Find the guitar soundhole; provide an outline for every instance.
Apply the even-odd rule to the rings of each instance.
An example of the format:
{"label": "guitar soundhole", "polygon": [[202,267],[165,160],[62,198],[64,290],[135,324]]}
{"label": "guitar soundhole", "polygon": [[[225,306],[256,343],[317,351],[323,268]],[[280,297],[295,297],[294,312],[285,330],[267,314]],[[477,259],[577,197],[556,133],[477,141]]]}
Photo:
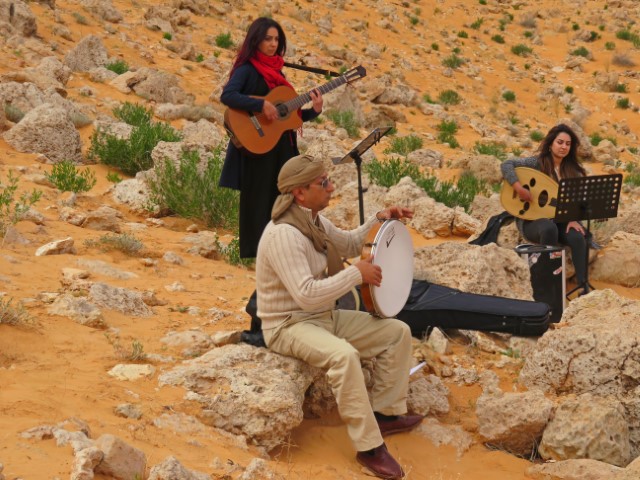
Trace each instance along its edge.
{"label": "guitar soundhole", "polygon": [[543,207],[548,204],[549,198],[549,193],[546,191],[541,191],[538,197],[538,203],[539,207]]}
{"label": "guitar soundhole", "polygon": [[283,118],[287,116],[288,112],[287,108],[285,104],[280,104],[276,106],[277,111],[280,118]]}

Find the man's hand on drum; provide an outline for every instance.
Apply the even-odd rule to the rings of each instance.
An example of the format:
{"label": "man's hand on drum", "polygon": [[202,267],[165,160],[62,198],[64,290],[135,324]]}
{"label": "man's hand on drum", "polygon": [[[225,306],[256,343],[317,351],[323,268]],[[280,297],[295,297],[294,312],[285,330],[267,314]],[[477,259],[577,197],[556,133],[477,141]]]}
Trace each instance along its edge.
{"label": "man's hand on drum", "polygon": [[373,256],[367,257],[369,258],[358,261],[354,266],[359,269],[364,283],[373,285],[379,287],[381,284],[382,278],[382,274],[381,267],[372,263]]}
{"label": "man's hand on drum", "polygon": [[392,219],[413,218],[413,210],[408,208],[397,206],[392,206],[385,209],[379,211],[376,215],[377,219],[381,221]]}

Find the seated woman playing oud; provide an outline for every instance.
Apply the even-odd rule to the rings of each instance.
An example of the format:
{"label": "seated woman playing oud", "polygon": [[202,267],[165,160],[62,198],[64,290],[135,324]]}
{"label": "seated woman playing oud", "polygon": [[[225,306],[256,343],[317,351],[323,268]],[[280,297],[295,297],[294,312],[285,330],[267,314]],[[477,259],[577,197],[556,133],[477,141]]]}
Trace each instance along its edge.
{"label": "seated woman playing oud", "polygon": [[[564,178],[571,178],[586,176],[586,171],[579,162],[577,156],[577,151],[580,144],[578,137],[570,127],[564,124],[558,124],[549,131],[538,147],[537,155],[530,157],[508,160],[502,163],[501,170],[504,178],[513,188],[522,201],[532,201],[531,192],[522,186],[518,179],[515,168],[522,167],[537,169],[558,182]],[[527,220],[517,219],[516,223],[521,234],[529,241],[546,245],[565,245],[570,246],[573,264],[575,268],[577,285],[586,287],[586,271],[587,267],[586,254],[587,247],[584,228],[577,220],[566,223],[555,223],[553,219],[542,218],[535,220]],[[580,294],[585,292],[584,287]]]}

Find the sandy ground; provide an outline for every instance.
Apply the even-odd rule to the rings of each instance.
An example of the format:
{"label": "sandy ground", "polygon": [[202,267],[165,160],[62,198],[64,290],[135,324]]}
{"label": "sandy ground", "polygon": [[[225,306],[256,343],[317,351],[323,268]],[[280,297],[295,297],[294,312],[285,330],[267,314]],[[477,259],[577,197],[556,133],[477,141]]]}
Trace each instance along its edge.
{"label": "sandy ground", "polygon": [[[57,447],[54,440],[26,440],[19,433],[34,426],[78,418],[90,425],[92,439],[109,432],[146,452],[149,467],[173,454],[187,467],[219,478],[234,465],[246,466],[258,453],[212,431],[196,436],[154,427],[153,420],[164,412],[189,411],[180,388],[158,387],[157,374],[171,366],[157,363],[154,377],[134,382],[117,381],[106,375],[136,340],[142,344],[145,352],[180,356],[159,341],[168,332],[196,328],[208,333],[246,328],[249,319],[242,311],[255,282],[253,271],[187,254],[182,240],[191,221],[167,217],[161,227],[119,206],[125,221],[146,224],[147,228],[135,234],[146,247],[146,256],[158,259],[157,266],[147,267],[140,260],[117,252],[105,253],[85,245],[85,240],[96,239],[105,233],[81,229],[58,220],[58,192],[23,181],[21,190],[40,188],[45,193],[36,208],[47,217],[43,227],[22,221],[16,228],[29,243],[0,245],[0,293],[23,302],[36,324],[29,326],[0,325],[0,459],[7,479],[41,479],[68,478],[74,461],[71,447]],[[480,9],[475,2],[416,1],[414,8],[421,8],[422,29],[390,34],[377,25],[378,13],[358,2],[334,18],[333,43],[361,51],[369,40],[349,31],[347,26],[352,19],[370,20],[370,40],[389,46],[380,58],[367,66],[373,74],[402,72],[405,82],[434,97],[441,90],[453,86],[463,94],[466,110],[484,112],[488,122],[501,123],[507,114],[517,116],[522,124],[545,130],[565,112],[538,100],[536,84],[519,80],[512,70],[523,71],[526,60],[476,49],[476,36],[489,43],[489,34],[468,30],[474,36],[461,44],[466,55],[483,68],[483,83],[461,74],[445,79],[438,64],[448,50],[440,32],[456,32],[478,17],[485,17],[493,35],[499,14]],[[113,311],[104,311],[109,332],[81,326],[68,318],[49,315],[38,294],[61,290],[61,269],[77,266],[77,258],[97,259],[137,275],[134,279],[117,281],[117,285],[139,291],[153,289],[168,305],[155,307],[153,318],[132,318]],[[206,104],[219,83],[211,71],[187,63],[162,47],[161,34],[137,26],[120,25],[112,36],[74,1],[57,1],[60,17],[73,32],[74,43],[53,34],[56,23],[53,13],[44,5],[28,3],[38,18],[38,32],[44,42],[58,45],[52,53],[60,57],[86,34],[100,33],[111,54],[120,56],[133,65],[152,66],[179,74],[183,88],[196,96],[197,103]],[[530,460],[491,450],[479,443],[460,456],[452,447],[439,447],[413,432],[388,438],[388,447],[405,468],[409,480],[523,480]],[[271,466],[289,479],[364,479],[341,421],[336,416],[306,421],[292,434],[289,444],[271,453]],[[97,112],[109,112],[116,102],[142,100],[88,80],[87,74],[74,74],[67,87],[71,99],[93,105]],[[571,33],[557,28],[574,11],[568,6],[559,14],[538,21],[538,31],[545,33],[543,45],[534,47],[551,65],[562,64],[569,47],[555,48],[568,42]],[[459,425],[474,435],[478,429],[473,407],[481,388],[450,385],[451,412],[437,419],[444,424]],[[226,30],[251,8],[246,5],[229,22],[220,16],[194,17],[195,26],[176,36],[198,44],[207,58],[216,50],[204,39]],[[559,80],[586,92],[594,71],[612,67],[602,44],[614,38],[613,29],[607,29],[592,47],[599,55],[579,74],[569,69],[556,74]],[[602,122],[626,122],[634,129],[639,121],[622,110],[601,108],[605,94],[583,94],[581,101],[594,112],[585,122],[585,130],[597,131]],[[27,167],[29,173],[44,172],[52,167],[36,163],[35,155],[16,152],[0,139],[0,177],[18,167]],[[108,194],[107,167],[92,165],[99,182],[92,191],[79,197],[78,206],[85,212],[106,203],[115,207]],[[437,120],[410,106],[404,111],[410,121],[399,125],[400,133],[434,134]],[[35,258],[34,251],[48,241],[73,236],[78,254]],[[29,65],[20,49],[3,44],[0,72]],[[117,0],[113,4],[125,14],[129,25],[140,19],[148,1],[128,2]],[[295,42],[300,47],[315,44],[315,29],[287,17],[287,22],[296,29]],[[116,417],[113,408],[125,402],[141,405],[144,417],[137,421]],[[428,57],[435,68],[398,69],[399,58]],[[517,105],[495,107],[500,88],[510,88],[518,93]],[[516,388],[517,365],[500,371],[504,389]],[[462,128],[457,139],[467,151],[479,137],[471,128]],[[159,258],[167,251],[175,251],[186,259],[183,266],[169,264]],[[596,288],[610,287],[630,298],[640,299],[640,290],[595,283]],[[333,12],[321,3],[300,2],[314,11],[314,18]],[[523,28],[515,25],[504,34],[511,44],[521,41]],[[466,241],[460,238],[425,239],[414,234],[415,247],[442,241]],[[213,307],[234,313],[217,322],[205,313]],[[80,96],[79,87],[89,84],[97,93],[94,99]],[[177,281],[185,285],[186,292],[169,292],[164,287]],[[81,11],[90,20],[86,26],[78,24],[71,13]],[[479,365],[498,357],[473,351]],[[139,56],[144,47],[153,52],[155,66]],[[82,139],[87,146],[93,128],[81,128]],[[434,41],[439,41],[443,52],[425,52]],[[534,2],[539,8],[556,8],[557,2]],[[428,147],[440,149],[447,155],[458,155],[434,142]],[[92,274],[91,280],[115,283],[111,278]],[[603,8],[604,1],[590,1],[593,12]],[[183,312],[189,306],[201,308],[198,316]],[[469,353],[465,345],[455,345],[455,354]],[[308,78],[305,74],[293,73],[294,84]],[[282,2],[283,15],[294,7]],[[629,88],[631,99],[637,97],[637,88]],[[223,50],[221,58],[230,58],[232,54]],[[416,53],[415,44],[425,47]]]}

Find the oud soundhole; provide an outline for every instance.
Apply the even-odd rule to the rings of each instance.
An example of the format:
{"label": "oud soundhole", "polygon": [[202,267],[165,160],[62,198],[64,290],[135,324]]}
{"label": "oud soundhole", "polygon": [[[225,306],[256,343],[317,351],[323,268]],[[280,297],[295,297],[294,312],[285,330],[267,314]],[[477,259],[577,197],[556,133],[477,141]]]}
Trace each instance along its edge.
{"label": "oud soundhole", "polygon": [[521,210],[519,211],[520,215],[523,215],[529,210],[530,206],[529,202],[524,202],[524,203]]}
{"label": "oud soundhole", "polygon": [[535,187],[536,183],[536,179],[535,178],[531,178],[529,182],[530,187]]}
{"label": "oud soundhole", "polygon": [[542,190],[544,191],[541,191],[538,197],[538,203],[539,207],[544,207],[549,201],[549,194],[546,190]]}

